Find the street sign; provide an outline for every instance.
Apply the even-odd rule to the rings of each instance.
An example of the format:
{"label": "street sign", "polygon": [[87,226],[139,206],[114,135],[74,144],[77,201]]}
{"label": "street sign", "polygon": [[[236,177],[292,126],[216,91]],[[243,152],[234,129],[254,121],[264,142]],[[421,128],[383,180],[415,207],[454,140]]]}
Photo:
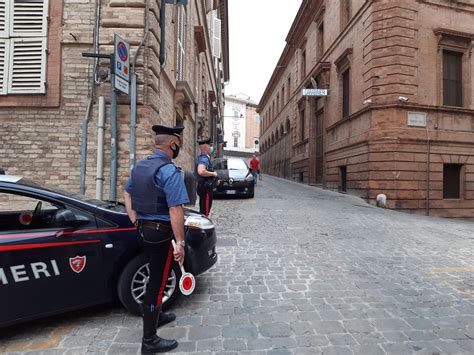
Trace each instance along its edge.
{"label": "street sign", "polygon": [[114,72],[116,75],[129,82],[130,74],[129,76],[130,65],[129,44],[122,38],[116,34],[114,36]]}
{"label": "street sign", "polygon": [[422,127],[426,127],[426,113],[422,112],[408,112],[408,126]]}
{"label": "street sign", "polygon": [[303,89],[302,94],[304,96],[328,96],[328,89]]}
{"label": "street sign", "polygon": [[119,90],[128,95],[129,93],[129,82],[126,80],[125,80],[118,76],[115,76],[114,84],[115,89]]}

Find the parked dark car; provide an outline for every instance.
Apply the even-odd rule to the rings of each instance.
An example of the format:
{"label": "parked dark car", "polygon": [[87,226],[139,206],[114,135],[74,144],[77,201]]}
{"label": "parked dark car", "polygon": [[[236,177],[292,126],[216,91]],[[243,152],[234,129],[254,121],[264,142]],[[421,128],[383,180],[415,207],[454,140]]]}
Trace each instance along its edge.
{"label": "parked dark car", "polygon": [[[0,175],[0,327],[23,321],[111,301],[117,298],[131,313],[138,314],[148,280],[148,265],[143,252],[141,239],[128,218],[123,204],[92,200],[35,183],[31,180],[16,176]],[[193,210],[185,209],[186,249],[185,270],[197,275],[207,270],[217,262],[215,229],[211,220]],[[163,307],[168,308],[180,292],[179,287],[180,267],[174,262],[163,296]]]}
{"label": "parked dark car", "polygon": [[249,168],[243,159],[239,158],[217,158],[212,161],[213,169],[218,173],[218,182],[214,188],[214,196],[243,195],[253,199],[254,196],[254,178],[251,173]]}

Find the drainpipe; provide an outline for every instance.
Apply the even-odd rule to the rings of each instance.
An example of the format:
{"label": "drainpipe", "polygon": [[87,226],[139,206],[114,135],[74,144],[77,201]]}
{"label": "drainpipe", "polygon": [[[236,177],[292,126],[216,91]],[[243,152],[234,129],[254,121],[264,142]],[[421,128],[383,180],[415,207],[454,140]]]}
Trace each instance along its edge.
{"label": "drainpipe", "polygon": [[149,0],[145,0],[145,24],[144,35],[142,40],[139,45],[132,62],[131,71],[131,102],[130,125],[130,171],[132,170],[135,164],[136,136],[136,127],[137,105],[137,75],[135,71],[136,63],[139,53],[144,44],[147,39],[149,31],[148,17],[149,9]]}
{"label": "drainpipe", "polygon": [[104,136],[105,114],[105,99],[102,95],[99,98],[99,113],[98,120],[97,153],[97,159],[96,190],[96,199],[102,200],[103,196],[103,167],[104,145]]}
{"label": "drainpipe", "polygon": [[111,114],[111,123],[110,127],[111,143],[110,141],[111,149],[110,175],[109,194],[109,202],[116,202],[117,169],[117,93],[115,87],[115,73],[113,60],[111,60]]}
{"label": "drainpipe", "polygon": [[[85,180],[86,172],[87,150],[87,136],[88,124],[90,120],[91,116],[92,107],[95,94],[95,86],[96,82],[95,79],[96,71],[98,63],[98,58],[94,60],[93,75],[91,82],[91,87],[85,116],[83,121],[82,128],[81,156],[80,167],[80,194],[85,194]],[[93,40],[93,49],[95,53],[98,53],[99,41],[99,32],[100,16],[101,0],[96,0],[95,3],[94,33]]]}
{"label": "drainpipe", "polygon": [[166,9],[165,6],[166,2],[165,0],[161,0],[160,11],[160,17],[159,21],[161,33],[160,38],[160,48],[159,59],[160,65],[163,65],[165,61],[165,25],[166,27],[165,18]]}
{"label": "drainpipe", "polygon": [[426,215],[429,216],[430,212],[430,160],[430,155],[431,145],[428,127],[428,122],[426,126],[427,136],[427,152],[426,173]]}

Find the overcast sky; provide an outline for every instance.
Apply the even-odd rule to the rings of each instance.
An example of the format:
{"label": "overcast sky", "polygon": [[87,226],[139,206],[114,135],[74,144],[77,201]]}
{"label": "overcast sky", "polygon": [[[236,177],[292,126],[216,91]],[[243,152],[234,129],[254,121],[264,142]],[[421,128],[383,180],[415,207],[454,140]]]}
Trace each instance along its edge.
{"label": "overcast sky", "polygon": [[225,90],[226,95],[242,93],[249,95],[250,99],[258,103],[263,93],[283,50],[286,43],[285,39],[301,4],[301,0],[229,0],[229,22],[230,80]]}

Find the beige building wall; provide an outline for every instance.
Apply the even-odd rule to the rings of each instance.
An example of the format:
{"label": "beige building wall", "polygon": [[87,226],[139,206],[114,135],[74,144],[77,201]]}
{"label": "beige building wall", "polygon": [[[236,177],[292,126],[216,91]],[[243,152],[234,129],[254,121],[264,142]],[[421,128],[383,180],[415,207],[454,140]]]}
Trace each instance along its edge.
{"label": "beige building wall", "polygon": [[[259,151],[260,127],[260,118],[256,111],[257,104],[244,94],[238,94],[236,95],[227,95],[226,97],[224,123],[224,138],[227,142],[226,151],[238,151],[252,154]],[[234,146],[234,136],[238,136],[238,143],[237,147]],[[258,143],[254,144],[257,139]]]}
{"label": "beige building wall", "polygon": [[[144,37],[145,21],[145,4],[149,5],[148,17],[149,33],[137,58],[136,71],[138,75],[136,141],[136,160],[141,159],[153,151],[153,138],[151,126],[155,124],[173,125],[181,123],[185,126],[183,137],[184,144],[177,163],[185,169],[193,169],[197,134],[207,134],[217,129],[217,116],[223,113],[223,83],[228,80],[227,1],[207,1],[189,0],[186,8],[184,80],[176,80],[178,24],[176,5],[167,3],[165,13],[165,38],[161,38],[160,17],[160,0],[142,0],[131,2],[127,0],[101,0],[100,39],[100,53],[109,53],[113,52],[113,36],[116,32],[131,44],[131,57],[135,57],[138,46]],[[91,79],[94,59],[82,57],[81,53],[92,51],[95,5],[95,0],[77,1],[49,0],[48,60],[47,90],[45,95],[0,95],[0,166],[10,174],[24,175],[74,191],[79,190],[82,128],[91,94]],[[88,129],[86,194],[92,197],[95,193],[97,137],[98,96],[104,95],[107,104],[104,164],[104,198],[107,198],[110,172],[110,78],[101,78],[102,82],[96,87]],[[130,170],[130,97],[120,93],[117,98],[117,198],[121,199],[123,186],[127,180]],[[220,60],[212,55],[209,18],[213,15],[222,18],[222,49]],[[165,62],[160,66],[160,44],[165,42]],[[101,72],[106,72],[110,61],[101,58],[100,63]],[[215,76],[219,72],[223,73],[223,78]],[[198,117],[196,133],[196,112]]]}
{"label": "beige building wall", "polygon": [[[304,1],[288,35],[287,44],[257,110],[262,114],[262,165],[266,172],[310,184],[320,184],[328,189],[342,190],[363,197],[373,204],[378,193],[387,194],[389,207],[415,213],[454,217],[474,218],[474,117],[472,44],[474,40],[474,4],[468,1],[447,2],[443,1],[376,0],[372,1]],[[443,53],[446,50],[462,53],[462,107],[445,106],[443,102]],[[460,166],[460,198],[450,199],[443,196],[444,170],[449,163]],[[313,87],[311,78],[317,82],[317,87],[329,89],[329,96],[318,98],[303,96],[302,89]],[[348,116],[343,117],[343,73],[349,68]],[[407,122],[410,112],[426,114],[426,125],[414,126]],[[281,103],[282,89],[288,90],[288,77],[291,95]],[[345,4],[350,4],[350,21],[344,21]],[[321,37],[325,46],[320,49]],[[284,154],[291,150],[290,156]]]}

